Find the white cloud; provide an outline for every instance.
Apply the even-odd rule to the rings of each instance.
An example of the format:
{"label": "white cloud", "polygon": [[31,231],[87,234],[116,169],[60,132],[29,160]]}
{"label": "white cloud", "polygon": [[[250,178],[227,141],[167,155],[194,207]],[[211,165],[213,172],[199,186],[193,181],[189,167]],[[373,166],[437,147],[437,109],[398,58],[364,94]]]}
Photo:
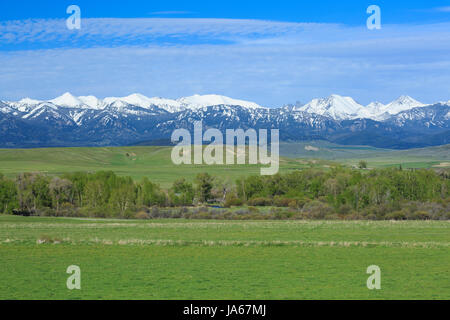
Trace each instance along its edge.
{"label": "white cloud", "polygon": [[434,8],[434,11],[443,12],[450,12],[450,6],[442,6],[444,7],[440,7]]}
{"label": "white cloud", "polygon": [[382,30],[370,31],[363,27],[351,27],[333,24],[309,24],[246,20],[206,19],[85,19],[80,34],[66,30],[63,20],[20,21],[3,23],[0,33],[0,47],[7,50],[0,51],[0,99],[17,99],[27,96],[46,100],[69,90],[78,95],[116,96],[139,92],[151,96],[179,97],[196,93],[216,93],[253,101],[265,106],[275,106],[298,100],[306,101],[312,98],[335,93],[353,96],[363,104],[373,100],[388,101],[401,94],[408,94],[424,102],[449,99],[450,67],[450,24],[383,26]]}

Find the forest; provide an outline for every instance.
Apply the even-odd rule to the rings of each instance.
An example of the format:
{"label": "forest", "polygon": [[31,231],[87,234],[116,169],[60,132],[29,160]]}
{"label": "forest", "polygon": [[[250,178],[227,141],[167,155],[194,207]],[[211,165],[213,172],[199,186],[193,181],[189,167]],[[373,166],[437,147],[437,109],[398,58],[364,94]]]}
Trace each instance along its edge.
{"label": "forest", "polygon": [[295,170],[289,173],[266,176],[255,175],[241,178],[234,181],[204,173],[198,174],[193,182],[180,178],[174,182],[170,188],[164,189],[146,177],[138,182],[127,176],[120,176],[111,171],[67,173],[59,176],[51,176],[38,172],[20,173],[14,180],[0,174],[0,212],[5,214],[51,216],[89,217],[142,218],[257,219],[364,219],[381,220],[385,219],[406,220],[427,219],[442,220],[450,218],[450,172],[446,170],[437,171],[428,169],[408,170],[397,168],[358,170],[337,165],[328,170],[318,169]]}

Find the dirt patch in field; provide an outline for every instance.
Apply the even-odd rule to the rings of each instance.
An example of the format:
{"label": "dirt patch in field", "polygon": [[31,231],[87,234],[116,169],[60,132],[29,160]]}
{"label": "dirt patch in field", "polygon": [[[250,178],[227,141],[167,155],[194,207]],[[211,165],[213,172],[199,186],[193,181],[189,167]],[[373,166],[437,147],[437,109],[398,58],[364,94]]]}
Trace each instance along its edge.
{"label": "dirt patch in field", "polygon": [[450,162],[441,162],[440,164],[432,166],[435,167],[450,167]]}

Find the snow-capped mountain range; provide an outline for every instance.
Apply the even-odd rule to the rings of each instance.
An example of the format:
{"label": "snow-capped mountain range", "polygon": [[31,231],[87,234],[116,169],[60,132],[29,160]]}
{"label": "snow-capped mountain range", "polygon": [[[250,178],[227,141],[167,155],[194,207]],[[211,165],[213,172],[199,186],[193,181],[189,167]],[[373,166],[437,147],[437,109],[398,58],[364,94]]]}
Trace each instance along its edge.
{"label": "snow-capped mountain range", "polygon": [[56,106],[70,108],[102,110],[110,106],[119,108],[128,105],[132,105],[148,109],[152,108],[156,106],[171,113],[183,111],[187,109],[197,109],[210,106],[221,105],[236,105],[251,109],[263,108],[255,103],[231,98],[219,95],[195,95],[188,97],[184,97],[176,100],[157,97],[150,98],[138,93],[135,93],[125,97],[109,97],[102,99],[92,96],[84,96],[74,97],[71,93],[67,92],[62,95],[51,100],[43,101],[27,98],[25,98],[17,102],[10,102],[10,104],[18,108],[31,107],[44,103],[50,103]]}
{"label": "snow-capped mountain range", "polygon": [[400,112],[414,108],[426,106],[424,104],[408,96],[402,96],[386,105],[379,102],[373,102],[365,106],[358,103],[351,97],[345,97],[337,95],[331,95],[330,97],[321,99],[315,99],[303,106],[296,108],[299,110],[322,115],[330,117],[336,120],[358,119],[359,118],[364,119],[383,120],[389,118],[390,115],[398,114]]}
{"label": "snow-capped mountain range", "polygon": [[265,108],[256,103],[217,95],[197,95],[176,99],[169,99],[158,97],[149,98],[140,94],[134,94],[124,97],[109,97],[102,99],[92,96],[74,96],[68,92],[58,97],[47,101],[25,98],[19,101],[0,101],[0,147],[119,145],[161,139],[168,139],[174,129],[182,127],[190,129],[194,120],[203,120],[205,126],[218,128],[222,130],[229,128],[279,128],[282,140],[324,139],[344,144],[362,144],[380,147],[405,148],[449,143],[450,101],[426,105],[408,96],[402,96],[387,104],[373,102],[365,106],[360,104],[350,97],[335,95],[325,98],[315,99],[304,105],[288,105],[278,108]]}
{"label": "snow-capped mountain range", "polygon": [[[253,102],[235,99],[219,95],[196,95],[180,98],[175,100],[158,97],[154,97],[150,98],[137,93],[124,97],[109,97],[102,99],[92,96],[82,96],[76,97],[67,92],[56,98],[46,101],[25,98],[17,102],[5,102],[9,105],[20,110],[24,110],[31,109],[42,104],[52,104],[59,107],[85,109],[103,110],[108,107],[124,108],[124,106],[131,105],[147,109],[151,109],[157,107],[171,113],[189,110],[194,110],[217,105],[239,106],[250,109],[261,109],[263,107]],[[402,96],[395,100],[385,105],[379,102],[373,102],[365,106],[361,105],[352,98],[333,94],[327,98],[317,98],[302,106],[295,106],[293,110],[303,111],[329,117],[335,120],[362,119],[384,120],[400,112],[418,107],[424,107],[426,105],[408,96]]]}

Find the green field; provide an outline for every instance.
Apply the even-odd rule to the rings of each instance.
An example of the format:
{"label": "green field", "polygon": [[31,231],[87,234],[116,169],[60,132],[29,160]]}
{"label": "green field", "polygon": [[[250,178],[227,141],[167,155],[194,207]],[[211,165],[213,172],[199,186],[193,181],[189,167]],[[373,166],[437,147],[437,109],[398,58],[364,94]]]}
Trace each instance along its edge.
{"label": "green field", "polygon": [[[184,177],[191,182],[198,173],[204,172],[223,177],[227,177],[233,180],[239,177],[255,174],[260,174],[261,165],[174,165],[171,160],[171,147],[106,147],[102,148],[59,148],[37,149],[0,149],[0,172],[11,178],[22,172],[33,172],[38,171],[49,174],[60,174],[79,171],[86,172],[92,172],[104,170],[110,170],[119,175],[130,176],[138,181],[145,176],[166,188],[177,178]],[[286,172],[291,170],[313,166],[319,166],[323,163],[307,163],[293,159],[282,158],[280,162],[280,172]]]}
{"label": "green field", "polygon": [[[254,221],[114,220],[0,216],[0,299],[450,299],[450,221],[441,221]],[[81,269],[81,290],[67,290],[66,285],[66,267],[77,264]],[[368,290],[366,268],[374,264],[381,268],[381,290]],[[39,244],[38,239],[51,239]]]}
{"label": "green field", "polygon": [[[130,176],[138,181],[145,176],[165,188],[170,186],[173,181],[182,176],[191,182],[198,173],[207,172],[215,176],[224,177],[234,180],[240,177],[251,175],[260,174],[261,165],[174,165],[171,160],[171,147],[140,147],[70,148],[18,149],[0,149],[0,173],[10,177],[15,177],[18,173],[39,171],[47,174],[56,175],[75,171],[91,172],[103,170],[111,170],[119,175]],[[401,151],[396,151],[366,147],[346,146],[340,146],[322,142],[307,142],[303,143],[281,143],[280,152],[283,157],[280,160],[280,174],[294,170],[313,167],[326,168],[338,163],[347,166],[356,166],[359,160],[367,160],[369,167],[385,167],[401,165],[405,168],[429,168],[435,166],[450,167],[450,145],[445,146]],[[319,151],[306,151],[304,146],[315,146]]]}
{"label": "green field", "polygon": [[[133,220],[0,216],[0,299],[450,299],[450,221],[245,221],[164,219],[160,220]],[[259,174],[260,165],[206,166],[190,165],[174,166],[170,160],[171,147],[106,147],[96,148],[3,149],[0,152],[0,173],[12,178],[19,173],[39,171],[51,175],[80,171],[87,172],[111,170],[120,175],[130,176],[136,180],[146,177],[167,189],[176,178],[184,177],[191,182],[198,173],[207,172],[216,176],[233,180],[239,177]],[[280,173],[299,169],[315,167],[327,170],[333,165],[356,166],[359,160],[366,160],[370,168],[397,166],[408,168],[450,167],[448,146],[402,151],[397,151],[309,142],[301,144],[295,143],[281,145],[280,150],[285,157],[280,160]],[[68,265],[77,265],[81,267],[82,289],[70,291],[66,287]],[[368,290],[366,285],[368,265],[378,265],[381,269],[381,290]]]}
{"label": "green field", "polygon": [[280,154],[289,158],[318,159],[335,161],[345,165],[356,166],[360,160],[364,160],[368,162],[369,166],[373,168],[394,167],[402,166],[404,168],[415,168],[450,167],[450,145],[404,150],[399,150],[383,149],[365,146],[347,146],[339,145],[323,141],[310,141],[308,142],[300,142],[280,143]]}

